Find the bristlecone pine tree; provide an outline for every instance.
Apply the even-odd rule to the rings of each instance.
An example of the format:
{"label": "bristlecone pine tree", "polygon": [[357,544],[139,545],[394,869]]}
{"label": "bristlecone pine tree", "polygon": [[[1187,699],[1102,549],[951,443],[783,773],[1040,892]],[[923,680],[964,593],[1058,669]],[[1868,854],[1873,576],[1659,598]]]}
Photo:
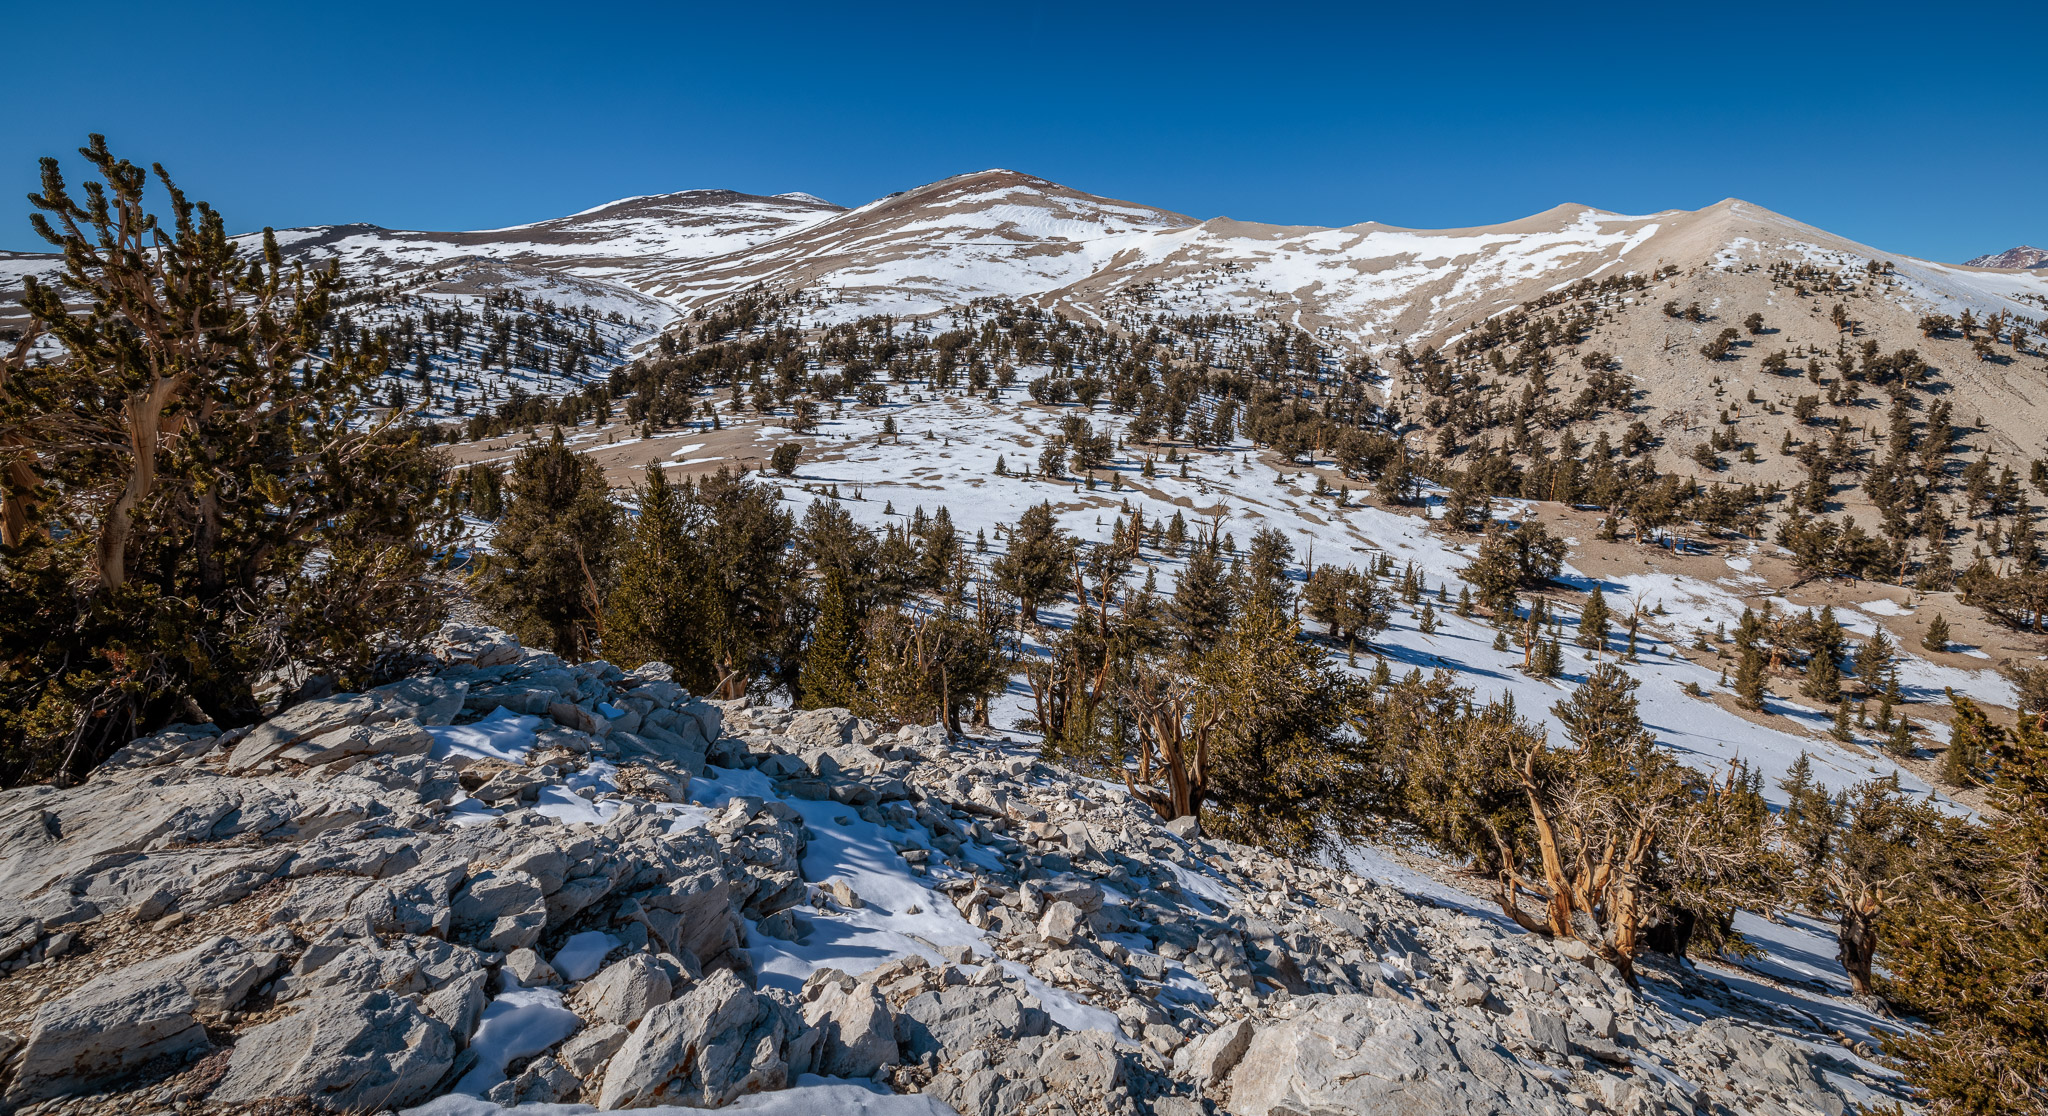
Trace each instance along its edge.
{"label": "bristlecone pine tree", "polygon": [[1049,503],[1027,508],[1010,534],[1008,551],[991,565],[990,573],[1002,589],[1020,602],[1025,622],[1035,622],[1038,608],[1056,598],[1069,579],[1076,541],[1059,526],[1056,515]]}
{"label": "bristlecone pine tree", "polygon": [[1948,693],[1953,709],[1949,745],[1943,755],[1939,776],[1944,783],[1956,787],[1968,787],[1976,784],[1978,776],[1993,756],[2002,731],[1970,698],[1957,696],[1951,689]]}
{"label": "bristlecone pine tree", "polygon": [[843,508],[831,501],[815,501],[806,512],[798,541],[799,557],[812,568],[815,618],[804,662],[799,703],[806,708],[863,708],[861,694],[865,655],[865,627],[867,616],[883,594],[875,568],[878,548],[871,534],[857,526]]}
{"label": "bristlecone pine tree", "polygon": [[1815,653],[1808,665],[1806,677],[1802,685],[1802,693],[1817,701],[1833,704],[1841,696],[1840,672],[1829,649],[1823,648]]}
{"label": "bristlecone pine tree", "polygon": [[1819,917],[1834,917],[1838,923],[1838,955],[1857,997],[1874,995],[1873,965],[1881,928],[1891,912],[1912,899],[1911,879],[1926,842],[1939,838],[1940,814],[1931,807],[1914,801],[1901,789],[1896,776],[1864,782],[1834,797],[1813,779],[1811,761],[1803,753],[1780,785],[1789,801],[1781,817],[1780,846],[1790,872],[1784,887],[1785,899]]}
{"label": "bristlecone pine tree", "polygon": [[702,693],[713,682],[705,605],[712,573],[700,539],[704,528],[703,510],[691,500],[687,484],[679,487],[669,481],[666,470],[657,465],[648,469],[645,483],[638,493],[639,512],[622,547],[616,586],[605,602],[604,656],[619,666],[630,669],[655,660],[674,667],[677,681]]}
{"label": "bristlecone pine tree", "polygon": [[1926,1027],[1897,1030],[1884,1039],[1884,1049],[1937,1112],[1980,1114],[2037,1114],[2048,1110],[2048,940],[2048,734],[2027,718],[2013,731],[1987,729],[1996,770],[1986,822],[1943,816],[1914,877],[1912,900],[1898,906],[1879,929],[1878,960],[1886,974],[1875,981],[1880,992],[1900,1010],[1919,1016]]}
{"label": "bristlecone pine tree", "polygon": [[[64,254],[65,291],[25,278],[26,331],[0,359],[0,786],[49,777],[78,778],[118,745],[175,719],[241,726],[263,714],[253,685],[273,669],[357,688],[409,667],[409,649],[440,622],[446,592],[434,582],[434,555],[446,537],[445,464],[396,413],[378,416],[385,356],[373,339],[356,348],[327,329],[334,294],[345,286],[337,265],[313,272],[287,262],[267,229],[259,253],[237,248],[217,211],[187,199],[160,166],[154,169],[170,210],[162,221],[143,204],[148,175],[93,136],[81,152],[100,177],[74,198],[53,158],[44,160],[32,227]],[[52,360],[37,355],[48,342],[60,351]]]}
{"label": "bristlecone pine tree", "polygon": [[1595,583],[1582,610],[1578,628],[1575,638],[1578,645],[1597,652],[1605,647],[1611,620],[1611,614],[1601,586]]}
{"label": "bristlecone pine tree", "polygon": [[511,466],[508,484],[512,497],[478,577],[477,595],[523,642],[548,648],[572,662],[587,658],[599,628],[605,596],[610,584],[621,512],[611,501],[601,465],[567,447],[558,427],[546,441],[535,440],[522,449]]}
{"label": "bristlecone pine tree", "polygon": [[1922,639],[1922,646],[1928,650],[1937,651],[1946,651],[1951,640],[1950,626],[1945,616],[1936,613]]}
{"label": "bristlecone pine tree", "polygon": [[1735,681],[1735,688],[1739,703],[1745,708],[1755,711],[1763,710],[1767,691],[1766,687],[1762,654],[1754,647],[1748,647],[1742,653]]}

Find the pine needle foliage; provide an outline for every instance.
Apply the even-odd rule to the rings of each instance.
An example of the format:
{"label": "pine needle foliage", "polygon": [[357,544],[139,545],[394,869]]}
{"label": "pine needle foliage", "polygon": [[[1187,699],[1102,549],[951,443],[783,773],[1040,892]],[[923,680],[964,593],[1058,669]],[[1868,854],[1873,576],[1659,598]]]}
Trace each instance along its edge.
{"label": "pine needle foliage", "polygon": [[318,270],[287,263],[269,229],[253,253],[230,239],[220,213],[186,197],[160,165],[152,168],[169,210],[162,218],[144,202],[151,174],[114,154],[98,134],[80,152],[98,175],[74,195],[55,159],[44,159],[31,226],[64,255],[63,290],[27,277],[22,297],[30,326],[0,361],[0,653],[0,785],[45,778],[77,779],[119,744],[175,720],[247,725],[265,713],[257,679],[282,677],[275,700],[290,702],[301,679],[359,688],[405,669],[420,639],[439,625],[445,593],[434,581],[452,517],[444,500],[446,462],[374,394],[386,360],[374,339],[355,347],[329,329],[334,296],[347,286],[337,264]]}

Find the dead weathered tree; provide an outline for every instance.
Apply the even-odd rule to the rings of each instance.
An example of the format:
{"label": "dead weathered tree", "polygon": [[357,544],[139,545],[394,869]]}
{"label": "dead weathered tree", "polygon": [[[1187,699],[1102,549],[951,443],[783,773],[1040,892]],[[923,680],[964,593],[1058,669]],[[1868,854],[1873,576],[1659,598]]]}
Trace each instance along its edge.
{"label": "dead weathered tree", "polygon": [[1199,815],[1209,786],[1210,738],[1225,711],[1220,704],[1201,700],[1195,681],[1148,669],[1123,688],[1121,697],[1136,724],[1139,736],[1135,768],[1125,767],[1122,775],[1131,794],[1152,807],[1165,820]]}

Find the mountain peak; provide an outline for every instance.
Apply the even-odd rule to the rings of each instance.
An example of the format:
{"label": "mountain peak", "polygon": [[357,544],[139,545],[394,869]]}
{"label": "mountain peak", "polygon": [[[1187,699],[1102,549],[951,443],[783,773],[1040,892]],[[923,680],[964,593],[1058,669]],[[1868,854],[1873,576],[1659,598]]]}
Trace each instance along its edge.
{"label": "mountain peak", "polygon": [[1996,254],[1977,257],[1966,261],[1965,266],[2012,269],[2037,269],[2048,267],[2048,250],[2022,245]]}

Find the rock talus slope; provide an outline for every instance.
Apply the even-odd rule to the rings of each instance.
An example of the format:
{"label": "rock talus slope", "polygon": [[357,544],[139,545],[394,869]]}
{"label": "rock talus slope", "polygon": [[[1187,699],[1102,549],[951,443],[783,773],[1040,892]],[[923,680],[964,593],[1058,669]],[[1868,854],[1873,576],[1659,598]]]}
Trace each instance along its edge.
{"label": "rock talus slope", "polygon": [[536,1103],[717,1108],[758,1093],[800,1111],[1011,1113],[1701,1113],[1838,1113],[1880,1080],[1807,1020],[1704,1018],[1682,1005],[1705,993],[1683,969],[1635,989],[1601,961],[1350,874],[1214,841],[1005,741],[955,740],[930,727],[886,733],[840,709],[800,713],[692,698],[656,663],[630,673],[523,649],[492,629],[449,627],[439,671],[365,693],[308,701],[246,732],[187,725],[136,742],[79,788],[26,787],[0,795],[0,1088],[22,1113],[230,1110],[279,1098],[303,1109],[355,1112],[420,1106],[445,1116]]}

